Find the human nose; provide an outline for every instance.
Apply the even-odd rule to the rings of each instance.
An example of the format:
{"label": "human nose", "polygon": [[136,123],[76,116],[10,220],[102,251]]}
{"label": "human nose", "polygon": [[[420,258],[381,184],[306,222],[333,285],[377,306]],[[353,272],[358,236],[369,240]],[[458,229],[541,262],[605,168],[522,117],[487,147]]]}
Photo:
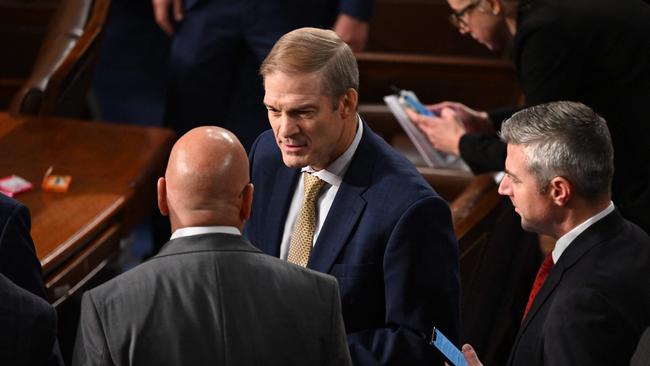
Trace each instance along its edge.
{"label": "human nose", "polygon": [[285,137],[290,137],[296,134],[300,131],[297,121],[286,113],[283,113],[280,118],[280,136]]}
{"label": "human nose", "polygon": [[506,174],[503,179],[501,181],[498,188],[498,192],[500,195],[509,196],[511,192],[510,178]]}

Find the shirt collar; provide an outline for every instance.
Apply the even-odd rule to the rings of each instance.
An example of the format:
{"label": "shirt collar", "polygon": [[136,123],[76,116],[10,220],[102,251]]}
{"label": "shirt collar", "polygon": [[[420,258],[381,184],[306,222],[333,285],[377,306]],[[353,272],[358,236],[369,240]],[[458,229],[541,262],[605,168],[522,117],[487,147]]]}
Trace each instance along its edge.
{"label": "shirt collar", "polygon": [[302,172],[308,172],[316,176],[332,186],[341,186],[342,178],[345,174],[358,147],[363,133],[363,124],[359,116],[357,114],[357,130],[353,141],[343,154],[342,154],[326,168],[316,172],[311,166],[309,166],[302,168]]}
{"label": "shirt collar", "polygon": [[553,262],[556,264],[562,254],[566,249],[574,240],[577,237],[588,228],[592,225],[606,216],[614,210],[614,206],[611,200],[609,206],[600,212],[593,216],[574,228],[564,235],[558,239],[552,252]]}
{"label": "shirt collar", "polygon": [[233,226],[198,226],[196,227],[186,227],[175,230],[170,239],[171,240],[183,237],[198,235],[206,234],[219,233],[223,233],[237,235],[242,235],[239,229]]}

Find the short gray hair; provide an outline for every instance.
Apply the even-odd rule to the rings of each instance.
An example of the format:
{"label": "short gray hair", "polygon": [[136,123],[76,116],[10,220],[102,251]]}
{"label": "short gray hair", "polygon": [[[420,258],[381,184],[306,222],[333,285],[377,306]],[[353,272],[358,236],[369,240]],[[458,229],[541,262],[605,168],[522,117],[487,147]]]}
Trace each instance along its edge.
{"label": "short gray hair", "polygon": [[583,104],[574,102],[560,101],[535,106],[519,111],[503,123],[500,134],[502,139],[507,143],[523,146],[527,159],[527,167],[536,178],[540,192],[545,191],[550,181],[557,176],[561,176],[573,183],[577,194],[586,199],[595,199],[611,193],[611,183],[614,170],[613,151],[610,134],[604,119],[591,109]]}
{"label": "short gray hair", "polygon": [[335,106],[338,104],[338,99],[347,93],[348,89],[352,88],[358,91],[359,87],[359,74],[357,62],[352,51],[348,45],[340,39],[334,31],[315,28],[300,28],[284,35],[278,40],[260,67],[260,73],[264,78],[277,71],[285,73],[319,73],[322,81],[323,93],[331,98]]}

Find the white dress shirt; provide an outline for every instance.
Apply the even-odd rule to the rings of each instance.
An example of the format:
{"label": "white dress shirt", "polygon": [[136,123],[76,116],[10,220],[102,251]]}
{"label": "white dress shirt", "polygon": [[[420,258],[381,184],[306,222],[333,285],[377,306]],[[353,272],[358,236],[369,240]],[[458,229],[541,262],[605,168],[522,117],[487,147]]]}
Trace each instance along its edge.
{"label": "white dress shirt", "polygon": [[186,227],[178,229],[172,234],[170,240],[179,238],[197,235],[217,233],[223,233],[237,235],[242,235],[239,229],[235,227],[231,226],[198,226],[196,227]]}
{"label": "white dress shirt", "polygon": [[[357,116],[357,121],[358,127],[354,138],[347,150],[326,168],[319,171],[316,171],[309,166],[302,168],[302,172],[308,172],[318,177],[326,183],[322,189],[316,204],[317,220],[312,245],[316,242],[319,234],[346,172],[355,153],[360,142],[363,131],[363,124],[359,116]],[[304,180],[301,173],[293,195],[285,223],[282,238],[280,252],[280,258],[287,259],[288,255],[291,237],[296,219],[302,204],[304,193]]]}
{"label": "white dress shirt", "polygon": [[562,254],[574,240],[578,236],[584,231],[592,225],[606,216],[614,210],[614,206],[611,200],[608,207],[585,221],[571,230],[567,233],[558,239],[552,252],[552,256],[554,263],[558,263],[557,262]]}

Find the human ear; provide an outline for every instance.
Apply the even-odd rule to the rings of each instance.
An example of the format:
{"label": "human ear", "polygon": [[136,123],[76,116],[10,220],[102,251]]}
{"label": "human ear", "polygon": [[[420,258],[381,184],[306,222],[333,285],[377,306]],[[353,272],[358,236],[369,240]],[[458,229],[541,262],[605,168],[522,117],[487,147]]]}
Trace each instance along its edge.
{"label": "human ear", "polygon": [[572,196],[573,190],[572,183],[565,178],[560,176],[553,178],[549,184],[549,194],[554,203],[559,206],[565,206],[569,201]]}
{"label": "human ear", "polygon": [[503,4],[500,2],[503,0],[485,0],[488,5],[489,5],[489,9],[488,9],[494,16],[501,14],[503,10]]}
{"label": "human ear", "polygon": [[160,213],[164,216],[166,216],[169,214],[169,210],[167,202],[166,191],[166,182],[164,177],[160,177],[157,182],[157,202]]}
{"label": "human ear", "polygon": [[254,187],[252,183],[248,183],[244,189],[242,193],[242,198],[240,210],[240,218],[243,223],[248,220],[251,214],[253,197]]}
{"label": "human ear", "polygon": [[358,101],[358,93],[354,88],[349,88],[344,95],[340,98],[340,112],[342,118],[347,118],[352,114],[356,113],[357,109]]}

